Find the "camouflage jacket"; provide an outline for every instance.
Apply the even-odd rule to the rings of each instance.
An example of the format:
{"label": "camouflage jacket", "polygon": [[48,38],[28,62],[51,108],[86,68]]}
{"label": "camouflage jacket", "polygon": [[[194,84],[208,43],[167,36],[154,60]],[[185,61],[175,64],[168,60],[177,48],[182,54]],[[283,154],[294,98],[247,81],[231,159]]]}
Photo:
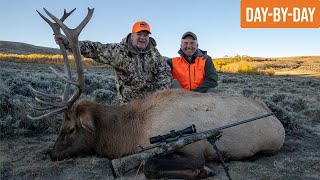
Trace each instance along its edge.
{"label": "camouflage jacket", "polygon": [[150,37],[149,43],[145,51],[139,53],[129,40],[131,33],[119,43],[115,43],[101,44],[100,42],[82,41],[79,42],[81,53],[84,57],[91,58],[95,61],[111,65],[114,69],[116,73],[116,85],[120,104],[124,104],[133,99],[144,97],[148,93],[160,89],[165,89],[170,88],[172,79],[171,73],[171,69],[156,48],[156,43],[154,39]]}

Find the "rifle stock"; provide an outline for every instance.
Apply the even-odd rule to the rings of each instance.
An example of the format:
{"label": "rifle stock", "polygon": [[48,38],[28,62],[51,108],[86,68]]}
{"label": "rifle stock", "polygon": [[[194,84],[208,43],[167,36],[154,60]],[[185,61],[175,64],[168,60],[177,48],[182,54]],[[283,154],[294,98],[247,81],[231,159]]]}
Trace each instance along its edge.
{"label": "rifle stock", "polygon": [[142,152],[117,159],[113,159],[111,162],[111,168],[113,175],[115,178],[119,177],[125,173],[135,168],[149,158],[155,155],[162,154],[166,154],[174,151],[174,150],[189,144],[205,139],[214,137],[220,135],[222,131],[216,129],[212,129],[201,133],[196,133],[191,135],[185,136],[173,141]]}

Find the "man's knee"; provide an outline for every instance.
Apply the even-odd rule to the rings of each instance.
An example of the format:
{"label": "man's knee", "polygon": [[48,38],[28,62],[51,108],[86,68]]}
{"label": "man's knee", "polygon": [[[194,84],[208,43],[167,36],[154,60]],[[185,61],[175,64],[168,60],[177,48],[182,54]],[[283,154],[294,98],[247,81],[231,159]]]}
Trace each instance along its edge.
{"label": "man's knee", "polygon": [[179,82],[175,79],[173,79],[171,87],[171,89],[182,89],[182,88]]}
{"label": "man's knee", "polygon": [[210,88],[205,92],[208,93],[218,93],[219,92],[217,88],[216,87],[214,88]]}

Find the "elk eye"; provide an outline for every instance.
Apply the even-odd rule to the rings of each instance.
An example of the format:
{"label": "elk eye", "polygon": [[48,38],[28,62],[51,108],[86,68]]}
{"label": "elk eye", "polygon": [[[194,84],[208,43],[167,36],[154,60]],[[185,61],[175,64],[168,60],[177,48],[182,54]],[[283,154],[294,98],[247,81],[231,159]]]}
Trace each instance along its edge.
{"label": "elk eye", "polygon": [[75,128],[71,128],[69,132],[69,134],[72,134],[75,130]]}

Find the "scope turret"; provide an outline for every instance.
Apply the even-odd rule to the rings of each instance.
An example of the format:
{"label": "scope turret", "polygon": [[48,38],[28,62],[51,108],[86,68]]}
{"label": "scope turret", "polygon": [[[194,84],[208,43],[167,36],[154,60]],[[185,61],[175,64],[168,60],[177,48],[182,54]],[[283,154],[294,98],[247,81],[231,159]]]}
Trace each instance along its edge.
{"label": "scope turret", "polygon": [[158,142],[165,141],[168,139],[175,138],[178,136],[180,136],[184,134],[189,134],[196,133],[196,128],[194,124],[192,124],[192,125],[184,129],[179,131],[171,130],[170,133],[163,135],[159,135],[149,138],[150,143],[153,144]]}

